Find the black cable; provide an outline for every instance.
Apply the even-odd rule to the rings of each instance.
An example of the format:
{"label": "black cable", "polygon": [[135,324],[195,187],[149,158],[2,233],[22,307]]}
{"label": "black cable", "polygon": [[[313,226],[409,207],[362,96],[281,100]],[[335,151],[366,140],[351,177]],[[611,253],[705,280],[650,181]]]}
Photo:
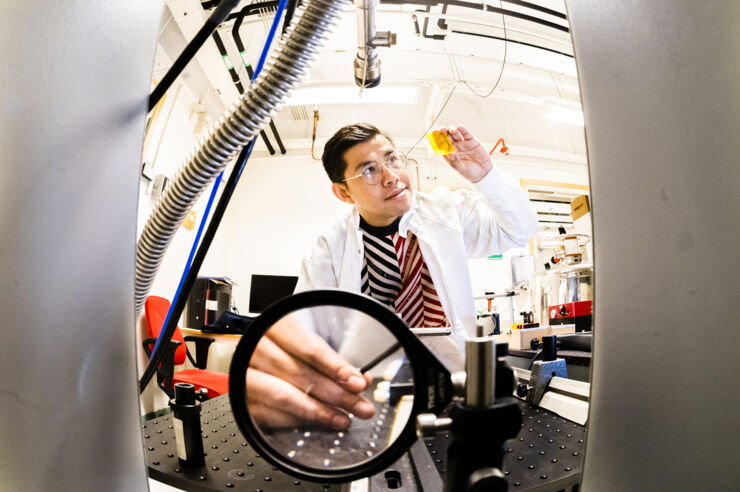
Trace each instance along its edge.
{"label": "black cable", "polygon": [[[230,60],[223,42],[218,31],[213,32],[214,41],[224,61],[228,60],[227,68],[230,74],[232,81],[235,85],[240,95],[244,93],[244,89],[240,79],[237,73],[234,65]],[[260,135],[264,142],[270,155],[274,155],[275,151],[264,130],[260,130]]]}
{"label": "black cable", "polygon": [[284,21],[282,29],[282,34],[284,35],[291,21],[295,11],[296,7],[300,5],[300,0],[288,0],[285,13]]}
{"label": "black cable", "polygon": [[[255,138],[243,148],[238,157],[218,202],[184,282],[181,294],[175,302],[169,322],[164,328],[164,334],[162,340],[170,340],[173,334],[203,262],[217,231],[224,214],[256,140]],[[166,351],[163,346],[152,355],[139,383],[139,390],[141,394],[152,378]]]}
{"label": "black cable", "polygon": [[505,40],[509,43],[513,43],[538,49],[550,52],[571,58],[574,58],[574,55],[565,52],[531,43],[516,40],[509,38],[506,39],[502,37],[490,35],[479,33],[456,30],[451,30],[452,33],[485,38],[503,41]]}
{"label": "black cable", "polygon": [[531,370],[536,360],[542,356],[542,350],[539,350],[534,356],[531,360],[529,365],[528,370]]}
{"label": "black cable", "polygon": [[214,31],[212,36],[222,58],[223,59],[231,78],[237,89],[240,95],[244,93],[244,89],[242,85],[241,81],[237,73],[234,65],[231,61],[229,57],[224,44],[219,34],[218,30]]}
{"label": "black cable", "polygon": [[[432,35],[428,35],[427,33],[429,17],[426,16],[423,24],[422,35],[424,38],[438,40],[444,40],[446,37],[446,35],[440,35],[436,34]],[[431,13],[431,4],[427,4],[425,11],[427,13]],[[445,4],[443,7],[443,14],[446,13],[446,9],[447,5]]]}
{"label": "black cable", "polygon": [[545,13],[549,15],[563,19],[567,19],[566,14],[555,10],[544,7],[533,3],[520,0],[502,0],[505,2]]}
{"label": "black cable", "polygon": [[238,4],[240,0],[222,0],[195,36],[188,44],[150,95],[148,101],[148,111],[152,110],[164,95],[174,81],[179,75],[214,31],[220,23],[224,21],[229,14]]}
{"label": "black cable", "polygon": [[[246,68],[250,80],[253,78],[254,72],[250,64],[245,61],[245,47],[239,32],[240,27],[244,18],[254,5],[254,3],[241,9],[237,16],[232,29],[232,36],[240,55],[241,62]],[[281,154],[285,154],[286,150],[275,125],[272,119],[268,122]],[[266,133],[261,129],[260,134],[267,145],[271,155],[274,154],[274,150],[267,139]],[[287,25],[287,20],[284,19],[284,26]],[[285,11],[290,7],[290,0]]]}

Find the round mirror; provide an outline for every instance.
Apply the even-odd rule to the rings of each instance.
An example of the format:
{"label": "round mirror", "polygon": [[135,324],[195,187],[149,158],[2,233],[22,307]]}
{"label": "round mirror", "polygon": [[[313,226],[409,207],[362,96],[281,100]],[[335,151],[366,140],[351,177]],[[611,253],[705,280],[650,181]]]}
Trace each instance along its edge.
{"label": "round mirror", "polygon": [[243,433],[265,458],[289,472],[305,478],[327,480],[350,480],[378,471],[394,462],[415,439],[412,417],[426,400],[419,390],[425,376],[408,352],[415,347],[413,335],[402,321],[383,305],[369,298],[347,292],[331,290],[305,292],[279,301],[255,320],[235,351],[230,374],[230,397],[234,415]]}

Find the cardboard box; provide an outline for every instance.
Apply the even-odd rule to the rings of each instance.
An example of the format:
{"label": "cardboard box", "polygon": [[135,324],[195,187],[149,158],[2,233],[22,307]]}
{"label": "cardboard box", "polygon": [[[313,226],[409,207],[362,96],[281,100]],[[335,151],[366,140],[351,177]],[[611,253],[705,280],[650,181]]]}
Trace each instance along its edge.
{"label": "cardboard box", "polygon": [[553,335],[558,336],[556,335],[575,333],[576,331],[576,324],[564,324],[562,325],[551,325],[548,335]]}
{"label": "cardboard box", "polygon": [[573,220],[575,220],[581,217],[590,211],[590,206],[589,199],[587,195],[581,195],[573,200],[571,203],[571,208]]}

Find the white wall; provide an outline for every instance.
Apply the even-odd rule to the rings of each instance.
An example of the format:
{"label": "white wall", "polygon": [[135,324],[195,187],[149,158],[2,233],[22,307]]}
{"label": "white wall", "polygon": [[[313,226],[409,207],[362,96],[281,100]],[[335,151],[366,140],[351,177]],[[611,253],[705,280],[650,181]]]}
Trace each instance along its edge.
{"label": "white wall", "polygon": [[319,233],[336,215],[349,206],[336,199],[330,189],[330,182],[324,171],[320,161],[313,160],[309,154],[292,151],[288,156],[250,159],[234,195],[220,232],[224,247],[224,258],[228,265],[228,275],[238,283],[233,292],[236,305],[243,313],[248,312],[249,286],[251,274],[298,275],[301,259]]}

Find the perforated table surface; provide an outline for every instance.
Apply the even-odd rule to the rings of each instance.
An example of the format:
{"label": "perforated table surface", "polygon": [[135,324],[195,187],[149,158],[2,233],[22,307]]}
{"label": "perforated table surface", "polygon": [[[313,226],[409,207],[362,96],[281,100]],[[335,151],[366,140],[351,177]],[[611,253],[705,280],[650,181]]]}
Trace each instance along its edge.
{"label": "perforated table surface", "polygon": [[[260,457],[244,439],[232,415],[228,394],[203,402],[201,418],[205,456],[205,466],[193,469],[181,468],[177,456],[172,414],[148,420],[143,426],[145,450],[150,477],[154,479],[181,489],[191,491],[236,490],[257,492],[324,491],[350,491],[350,484],[325,484],[296,479],[275,468]],[[503,470],[512,490],[543,491],[547,490],[558,491],[579,484],[586,428],[545,410],[533,407],[522,401],[523,427],[517,438],[507,441]],[[444,480],[446,451],[450,436],[442,433],[433,439],[425,441],[427,453],[411,452],[388,469],[393,471],[394,483],[387,482],[387,470],[372,477],[369,482],[369,492],[387,490],[437,492]],[[429,480],[429,474],[437,474],[433,479]]]}

